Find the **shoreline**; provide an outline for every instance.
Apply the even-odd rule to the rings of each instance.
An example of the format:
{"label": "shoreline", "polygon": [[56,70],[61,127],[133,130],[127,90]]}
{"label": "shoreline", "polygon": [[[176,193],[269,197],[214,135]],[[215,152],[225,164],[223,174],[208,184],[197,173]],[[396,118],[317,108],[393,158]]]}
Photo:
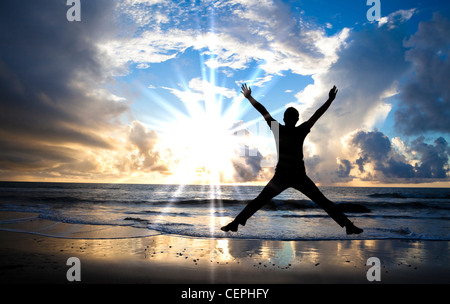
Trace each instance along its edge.
{"label": "shoreline", "polygon": [[[34,284],[51,283],[61,284],[70,283],[66,276],[71,264],[67,265],[67,260],[71,257],[76,257],[80,260],[81,284],[117,284],[318,284],[450,284],[450,260],[449,255],[450,241],[374,240],[340,240],[288,241],[237,239],[217,239],[186,237],[157,233],[141,236],[121,238],[98,238],[98,229],[93,231],[86,229],[81,233],[82,238],[63,238],[0,230],[0,283]],[[365,264],[370,257],[376,257],[381,261],[378,270],[380,281],[369,282],[367,278],[367,271],[372,267]],[[61,224],[51,228],[80,233],[76,224]],[[106,231],[110,235],[116,233],[125,233],[121,226],[115,231]],[[33,221],[24,223],[11,223],[16,226],[34,225]],[[8,213],[1,213],[3,217],[7,221]],[[12,224],[3,224],[3,228]]]}

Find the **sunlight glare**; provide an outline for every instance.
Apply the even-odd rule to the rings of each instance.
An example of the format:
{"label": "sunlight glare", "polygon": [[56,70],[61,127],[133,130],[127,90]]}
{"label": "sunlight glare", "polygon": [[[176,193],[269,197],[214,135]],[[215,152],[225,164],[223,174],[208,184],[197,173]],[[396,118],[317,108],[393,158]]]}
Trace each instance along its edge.
{"label": "sunlight glare", "polygon": [[185,116],[170,124],[164,138],[166,145],[169,145],[171,151],[178,161],[176,171],[177,178],[181,179],[185,183],[199,182],[209,184],[218,184],[225,180],[232,180],[234,171],[233,168],[232,159],[237,156],[236,150],[237,141],[232,129],[234,121],[221,114],[220,109],[215,101],[214,92],[205,92],[205,107],[200,106],[196,103],[195,105],[185,104],[189,108],[190,116]]}

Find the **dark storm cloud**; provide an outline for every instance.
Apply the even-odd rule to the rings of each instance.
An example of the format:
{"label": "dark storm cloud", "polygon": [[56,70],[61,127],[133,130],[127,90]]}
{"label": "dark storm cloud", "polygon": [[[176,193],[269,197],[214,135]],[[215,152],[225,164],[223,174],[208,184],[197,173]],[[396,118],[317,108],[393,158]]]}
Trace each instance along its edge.
{"label": "dark storm cloud", "polygon": [[29,0],[0,1],[0,133],[2,137],[2,152],[0,156],[0,169],[30,165],[30,168],[49,167],[60,162],[71,162],[68,150],[57,146],[70,144],[109,149],[114,145],[101,132],[109,129],[119,116],[127,110],[128,106],[120,102],[105,90],[98,90],[106,79],[101,56],[96,47],[97,42],[107,38],[114,32],[114,24],[110,20],[114,3],[108,0],[82,1],[82,22],[68,22],[66,18],[67,6],[66,1],[56,0],[33,1]]}
{"label": "dark storm cloud", "polygon": [[[386,105],[386,97],[392,95],[395,90],[398,79],[401,79],[410,68],[410,64],[405,59],[405,48],[403,40],[407,32],[406,26],[402,23],[397,21],[392,24],[392,29],[385,26],[379,27],[375,24],[370,24],[357,31],[351,31],[345,46],[338,51],[339,58],[326,73],[314,77],[315,85],[310,87],[310,89],[323,91],[305,112],[301,113],[303,119],[308,119],[323,104],[332,85],[336,85],[339,89],[338,97],[331,107],[309,135],[308,139],[316,145],[320,156],[319,163],[315,163],[315,168],[309,166],[309,159],[304,158],[313,180],[321,182],[342,182],[352,177],[346,175],[349,167],[341,162],[336,169],[335,158],[345,159],[339,153],[340,139],[357,129],[364,128],[371,128],[386,117],[390,110],[390,106]],[[296,96],[300,102],[311,94],[316,94],[311,91],[304,96],[300,93]],[[364,163],[364,157],[357,163],[351,163],[356,167]]]}
{"label": "dark storm cloud", "polygon": [[[367,27],[358,32],[353,32],[347,46],[338,53],[339,59],[326,74],[324,83],[328,84],[335,84],[339,89],[339,102],[333,105],[337,114],[344,115],[351,113],[351,116],[364,118],[369,113],[373,111],[380,102],[381,97],[385,91],[390,90],[397,80],[404,75],[410,66],[405,60],[404,55],[405,48],[402,43],[406,31],[403,25],[401,24],[395,28],[390,30],[385,27],[378,28],[374,27]],[[349,119],[349,129],[354,130],[356,126],[351,123],[355,120],[359,124],[361,120],[353,119]],[[323,98],[319,101],[324,102]]]}
{"label": "dark storm cloud", "polygon": [[361,172],[364,171],[364,166],[366,163],[371,161],[375,163],[375,169],[378,170],[382,167],[382,163],[389,155],[392,149],[390,140],[383,133],[376,131],[372,132],[368,132],[360,131],[353,138],[352,143],[361,149],[360,158],[356,162]]}
{"label": "dark storm cloud", "polygon": [[434,141],[434,146],[425,143],[423,135],[412,142],[411,147],[413,150],[418,152],[421,156],[421,160],[420,165],[416,165],[415,168],[417,177],[426,178],[446,178],[447,172],[449,172],[448,159],[449,161],[450,150],[448,144],[444,138],[440,137]]}
{"label": "dark storm cloud", "polygon": [[0,146],[2,147],[0,150],[0,168],[11,170],[20,171],[32,169],[38,169],[44,167],[49,167],[57,163],[65,163],[74,161],[72,155],[74,151],[72,149],[60,147],[52,147],[34,146],[16,141],[8,141],[0,138]]}
{"label": "dark storm cloud", "polygon": [[[446,179],[449,171],[448,163],[450,152],[448,145],[444,138],[440,137],[434,141],[434,146],[424,142],[424,137],[419,137],[411,143],[406,152],[410,155],[415,155],[417,162],[413,167],[393,146],[389,138],[382,133],[376,130],[372,132],[359,131],[352,139],[352,144],[360,150],[359,157],[355,162],[358,168],[361,173],[368,173],[369,179],[374,179],[387,182],[394,182],[400,179],[404,182],[421,182],[428,180]],[[365,165],[370,164],[373,166],[374,172],[366,172]]]}
{"label": "dark storm cloud", "polygon": [[343,160],[341,160],[340,163],[338,170],[337,169],[336,173],[339,178],[346,178],[350,177],[350,174],[351,170],[353,167],[350,161],[345,159]]}
{"label": "dark storm cloud", "polygon": [[404,160],[394,149],[388,137],[382,133],[377,131],[369,132],[359,131],[353,138],[352,143],[361,150],[359,157],[356,161],[356,164],[360,172],[365,172],[364,166],[369,163],[373,165],[375,172],[370,172],[371,177],[376,177],[380,179],[393,178],[415,178],[415,173],[413,167]]}
{"label": "dark storm cloud", "polygon": [[408,80],[401,90],[401,101],[399,109],[396,113],[396,127],[407,135],[421,134],[429,131],[446,132],[450,132],[450,125],[448,122],[450,115],[450,62],[449,58],[450,52],[450,19],[439,14],[435,14],[431,21],[420,23],[419,28],[416,34],[406,41],[405,45],[410,48],[406,54],[406,59],[413,64],[414,73]]}

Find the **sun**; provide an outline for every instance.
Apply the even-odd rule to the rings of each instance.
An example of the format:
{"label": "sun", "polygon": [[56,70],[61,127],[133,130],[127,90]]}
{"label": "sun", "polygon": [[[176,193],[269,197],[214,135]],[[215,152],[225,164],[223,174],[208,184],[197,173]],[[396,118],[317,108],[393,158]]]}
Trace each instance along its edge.
{"label": "sun", "polygon": [[[252,166],[256,161],[249,161],[248,157],[256,156],[261,158],[261,153],[251,153],[267,147],[267,134],[258,135],[259,124],[266,125],[261,117],[245,122],[243,119],[251,108],[240,91],[239,82],[234,90],[224,85],[227,81],[222,79],[218,82],[216,69],[209,67],[202,69],[202,74],[187,81],[182,73],[178,75],[178,87],[160,87],[175,95],[180,105],[171,103],[156,93],[143,87],[143,93],[167,111],[164,120],[152,120],[152,124],[156,124],[160,138],[159,146],[163,151],[170,151],[165,154],[170,174],[165,177],[166,183],[187,185],[192,184],[214,185],[242,183],[243,179],[239,175],[244,171],[254,170]],[[245,82],[251,85],[259,77],[262,71],[257,69]],[[200,61],[203,65],[205,60],[203,52],[200,56]]]}
{"label": "sun", "polygon": [[[239,156],[238,142],[238,138],[234,129],[235,119],[223,114],[215,98],[209,98],[204,101],[204,106],[194,105],[188,105],[190,115],[178,117],[176,121],[172,121],[168,127],[164,135],[164,144],[168,146],[175,160],[174,164],[172,180],[184,184],[220,184],[226,182],[232,182],[234,174],[233,160]],[[204,94],[211,96],[215,94]]]}

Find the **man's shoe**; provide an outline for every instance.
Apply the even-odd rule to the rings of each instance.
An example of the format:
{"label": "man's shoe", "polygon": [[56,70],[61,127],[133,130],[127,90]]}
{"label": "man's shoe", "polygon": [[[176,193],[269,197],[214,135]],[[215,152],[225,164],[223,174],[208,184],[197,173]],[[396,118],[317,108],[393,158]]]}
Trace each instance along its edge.
{"label": "man's shoe", "polygon": [[238,225],[240,224],[234,221],[232,221],[232,222],[225,226],[221,227],[221,230],[227,232],[229,231],[236,232],[238,231]]}
{"label": "man's shoe", "polygon": [[352,223],[352,224],[347,225],[346,227],[346,231],[347,235],[355,234],[359,234],[363,232],[363,229],[359,228]]}

